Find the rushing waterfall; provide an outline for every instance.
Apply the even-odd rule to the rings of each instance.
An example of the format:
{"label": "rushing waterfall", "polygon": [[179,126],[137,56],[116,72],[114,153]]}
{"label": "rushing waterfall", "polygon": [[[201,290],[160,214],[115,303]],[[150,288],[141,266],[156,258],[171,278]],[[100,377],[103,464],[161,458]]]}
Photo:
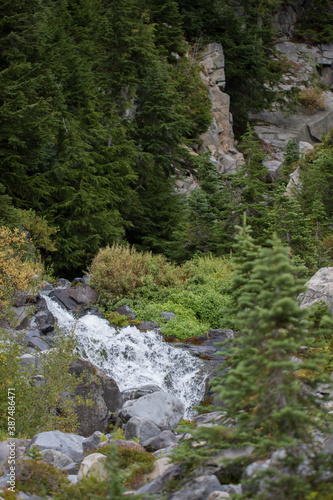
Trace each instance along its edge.
{"label": "rushing waterfall", "polygon": [[137,388],[146,384],[155,384],[180,399],[184,403],[186,410],[185,418],[189,418],[193,415],[192,406],[199,403],[204,393],[205,387],[205,363],[184,350],[162,341],[162,337],[154,331],[142,332],[135,327],[128,326],[117,330],[111,326],[107,320],[89,314],[77,320],[50,298],[45,296],[49,309],[56,318],[59,326],[69,331],[74,328],[77,338],[80,357],[86,358],[96,365],[106,374],[112,377],[117,383],[121,391],[132,388]]}

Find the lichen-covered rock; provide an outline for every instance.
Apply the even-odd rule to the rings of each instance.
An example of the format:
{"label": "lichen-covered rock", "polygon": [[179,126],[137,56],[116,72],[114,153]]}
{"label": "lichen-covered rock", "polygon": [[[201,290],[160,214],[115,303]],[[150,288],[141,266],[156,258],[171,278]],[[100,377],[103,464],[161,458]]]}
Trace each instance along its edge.
{"label": "lichen-covered rock", "polygon": [[79,377],[83,375],[83,382],[76,389],[74,395],[79,396],[85,399],[89,399],[93,401],[93,406],[77,405],[76,410],[79,424],[78,431],[82,435],[87,437],[96,431],[104,432],[109,424],[111,413],[121,408],[123,401],[120,391],[116,382],[110,377],[105,374],[97,367],[87,360],[77,358],[72,361],[70,367],[69,372]]}

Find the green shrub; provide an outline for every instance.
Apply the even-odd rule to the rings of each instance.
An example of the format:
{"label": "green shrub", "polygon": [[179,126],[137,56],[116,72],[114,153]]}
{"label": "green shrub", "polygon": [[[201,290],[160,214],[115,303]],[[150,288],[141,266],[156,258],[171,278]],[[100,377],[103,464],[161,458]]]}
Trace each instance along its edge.
{"label": "green shrub", "polygon": [[20,491],[44,496],[59,491],[64,484],[69,484],[66,474],[58,469],[49,464],[42,461],[31,459],[20,461],[20,471],[17,483],[17,489]]}
{"label": "green shrub", "polygon": [[[142,451],[135,448],[119,447],[117,449],[118,461],[118,465],[121,470],[121,477],[123,485],[130,488],[139,487],[142,482],[143,475],[152,471],[154,466],[155,458],[152,454],[145,451]],[[97,450],[98,452],[109,456],[111,447],[114,445],[111,444]]]}
{"label": "green shrub", "polygon": [[148,281],[152,282],[158,286],[170,286],[182,282],[182,270],[173,265],[168,263],[163,255],[154,255],[150,252],[139,252],[133,247],[117,244],[101,249],[93,261],[90,268],[90,272],[93,282],[100,297],[103,302],[128,295],[136,289],[143,286]]}
{"label": "green shrub", "polygon": [[38,369],[33,365],[21,369],[19,356],[23,353],[23,345],[19,344],[17,339],[13,340],[14,332],[0,329],[0,428],[5,433],[8,427],[7,416],[7,410],[8,402],[7,398],[8,388],[15,388],[16,414],[16,436],[33,437],[36,433],[56,429],[66,432],[75,432],[77,425],[77,418],[75,412],[75,406],[79,401],[68,398],[64,401],[60,396],[65,392],[73,393],[80,380],[68,372],[69,365],[74,356],[76,342],[74,334],[67,335],[59,333],[55,338],[55,347],[48,352],[40,353],[38,361]]}

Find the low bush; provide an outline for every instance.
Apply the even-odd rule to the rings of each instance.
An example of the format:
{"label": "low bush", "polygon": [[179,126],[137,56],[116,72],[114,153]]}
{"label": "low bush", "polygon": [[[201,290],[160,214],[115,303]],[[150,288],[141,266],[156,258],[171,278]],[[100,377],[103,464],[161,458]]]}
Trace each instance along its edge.
{"label": "low bush", "polygon": [[22,492],[41,495],[45,496],[56,492],[60,490],[64,484],[70,484],[65,473],[49,464],[39,460],[27,459],[28,460],[21,461],[19,466],[20,468],[19,477],[17,483],[17,489]]}
{"label": "low bush", "polygon": [[120,298],[129,294],[138,288],[144,286],[146,281],[151,281],[158,286],[170,286],[182,281],[181,270],[168,262],[163,255],[154,255],[150,252],[139,252],[133,247],[117,244],[100,250],[91,265],[89,272],[97,291],[100,295],[100,299],[102,303],[117,297]]}
{"label": "low bush", "polygon": [[[120,447],[117,448],[118,462],[118,466],[121,470],[120,474],[123,485],[130,488],[139,487],[142,482],[143,475],[152,471],[154,466],[155,458],[152,454],[135,448]],[[110,456],[110,449],[113,445],[111,444],[97,450],[98,452]]]}
{"label": "low bush", "polygon": [[312,114],[320,110],[324,110],[325,108],[324,98],[324,94],[319,88],[315,87],[311,87],[301,91],[298,96],[298,102],[303,108],[306,112]]}

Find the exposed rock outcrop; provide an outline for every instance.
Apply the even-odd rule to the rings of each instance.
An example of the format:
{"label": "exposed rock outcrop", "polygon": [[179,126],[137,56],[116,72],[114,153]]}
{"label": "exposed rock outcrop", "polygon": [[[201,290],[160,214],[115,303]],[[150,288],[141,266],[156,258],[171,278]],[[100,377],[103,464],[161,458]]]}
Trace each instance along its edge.
{"label": "exposed rock outcrop", "polygon": [[[210,159],[217,167],[221,173],[234,173],[244,160],[243,155],[237,151],[234,141],[233,126],[233,120],[230,111],[230,96],[224,92],[225,86],[224,55],[222,45],[217,43],[212,43],[207,46],[198,57],[202,67],[202,78],[209,91],[209,96],[212,103],[211,111],[213,116],[212,123],[207,132],[201,135],[201,150],[210,152]],[[191,174],[184,178],[180,178],[175,181],[177,193],[189,193],[199,185],[196,180]]]}
{"label": "exposed rock outcrop", "polygon": [[333,313],[333,267],[326,267],[322,268],[306,283],[307,291],[299,297],[301,300],[301,307],[308,307],[313,305],[314,303],[322,301],[328,305],[328,310]]}
{"label": "exposed rock outcrop", "polygon": [[[264,162],[272,178],[276,178],[283,161],[288,141],[303,142],[312,145],[321,141],[322,136],[333,128],[333,93],[328,90],[320,93],[317,86],[318,107],[307,108],[299,106],[296,113],[285,114],[280,109],[267,110],[250,116],[254,121],[254,129],[269,153]],[[333,88],[333,44],[324,44],[317,46],[309,46],[303,43],[296,43],[289,41],[281,41],[276,44],[276,48],[289,64],[289,68],[279,89],[282,93],[288,92],[297,87],[309,97],[309,106],[314,105],[311,101],[311,92],[316,93],[316,87],[313,86],[315,81],[320,82],[320,80]]]}

